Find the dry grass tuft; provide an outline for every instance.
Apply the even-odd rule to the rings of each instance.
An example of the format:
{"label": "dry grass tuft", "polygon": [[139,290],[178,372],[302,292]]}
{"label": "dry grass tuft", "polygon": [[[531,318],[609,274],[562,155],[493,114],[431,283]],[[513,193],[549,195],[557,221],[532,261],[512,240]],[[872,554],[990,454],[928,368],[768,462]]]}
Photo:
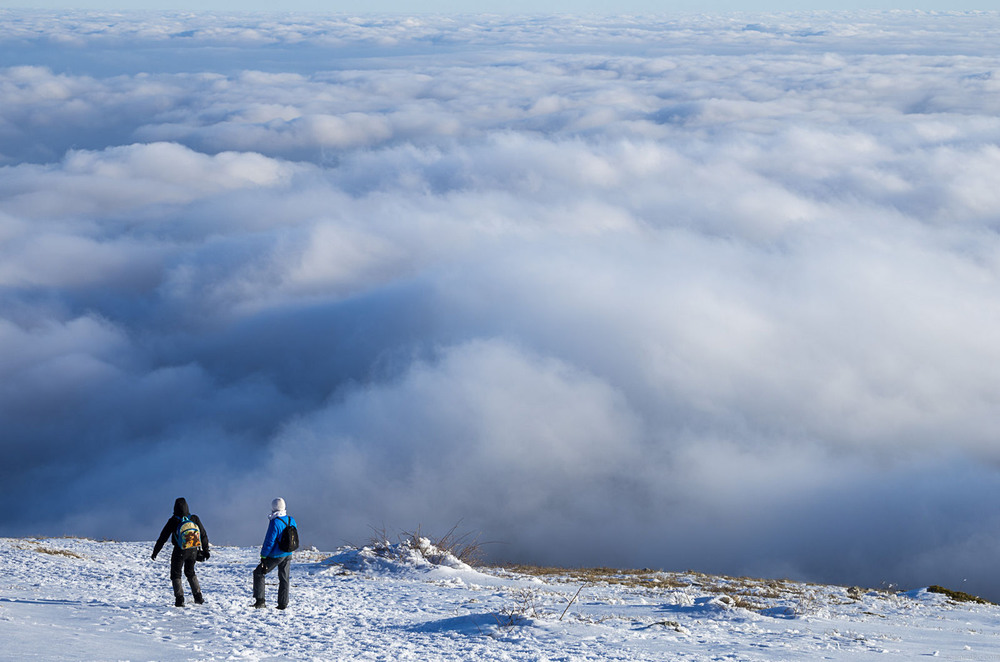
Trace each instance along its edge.
{"label": "dry grass tuft", "polygon": [[83,559],[85,557],[80,554],[70,550],[60,549],[56,549],[40,546],[36,546],[33,550],[37,552],[51,555],[62,556],[79,559]]}
{"label": "dry grass tuft", "polygon": [[367,545],[380,556],[404,561],[411,551],[419,552],[429,563],[441,564],[445,557],[449,555],[470,566],[480,566],[484,555],[483,544],[479,539],[479,534],[472,532],[458,532],[459,522],[443,535],[438,537],[424,534],[420,526],[414,531],[403,531],[395,535],[396,542],[390,541],[390,536],[384,527],[380,529],[372,528],[373,533]]}

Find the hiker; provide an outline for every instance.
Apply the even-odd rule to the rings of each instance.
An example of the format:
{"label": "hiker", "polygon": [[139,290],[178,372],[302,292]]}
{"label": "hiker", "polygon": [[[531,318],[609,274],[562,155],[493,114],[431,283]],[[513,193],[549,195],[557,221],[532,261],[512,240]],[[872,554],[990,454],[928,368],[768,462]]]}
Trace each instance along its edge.
{"label": "hiker", "polygon": [[169,537],[173,545],[170,563],[170,577],[175,598],[175,606],[183,608],[185,602],[182,578],[182,569],[189,582],[194,601],[198,604],[203,604],[204,600],[195,570],[195,561],[207,561],[210,557],[208,536],[198,516],[190,514],[185,498],[180,497],[175,500],[173,514],[163,528],[151,554],[154,561]]}
{"label": "hiker", "polygon": [[[290,563],[292,552],[298,546],[297,527],[295,519],[287,514],[284,498],[277,497],[272,501],[268,527],[260,552],[260,562],[253,572],[253,586],[254,608],[265,608],[265,575],[277,567],[279,582],[277,608],[282,610],[287,607],[289,598],[290,570]],[[289,545],[289,538],[293,538]]]}

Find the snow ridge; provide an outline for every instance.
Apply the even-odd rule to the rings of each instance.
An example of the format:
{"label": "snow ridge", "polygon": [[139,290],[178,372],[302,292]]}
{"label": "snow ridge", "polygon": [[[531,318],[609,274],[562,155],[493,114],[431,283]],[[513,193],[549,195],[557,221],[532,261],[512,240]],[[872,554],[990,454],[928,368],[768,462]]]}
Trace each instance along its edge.
{"label": "snow ridge", "polygon": [[[924,589],[902,593],[759,579],[719,577],[690,572],[473,568],[416,536],[410,541],[325,552],[313,548],[297,551],[293,557],[291,602],[288,610],[251,609],[250,576],[258,555],[255,548],[215,547],[210,561],[197,566],[207,604],[173,608],[166,559],[149,560],[152,542],[103,542],[81,539],[0,538],[0,637],[6,659],[77,660],[473,660],[771,660],[910,660],[929,655],[951,660],[996,660],[1000,654],[1000,606],[960,602]],[[272,606],[277,582],[269,575],[267,591]]]}

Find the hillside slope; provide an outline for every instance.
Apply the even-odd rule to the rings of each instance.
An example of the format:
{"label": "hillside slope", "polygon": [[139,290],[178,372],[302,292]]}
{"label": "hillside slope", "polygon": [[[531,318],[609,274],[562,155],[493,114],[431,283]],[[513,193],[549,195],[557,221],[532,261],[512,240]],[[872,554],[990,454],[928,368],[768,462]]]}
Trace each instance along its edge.
{"label": "hillside slope", "polygon": [[[412,550],[396,549],[381,556],[368,549],[343,549],[333,554],[310,550],[295,553],[291,605],[287,611],[250,609],[250,575],[256,561],[256,548],[217,547],[210,561],[197,566],[207,604],[173,608],[166,553],[154,562],[149,559],[152,543],[57,539],[0,539],[0,658],[35,660],[268,660],[272,659],[447,660],[802,660],[917,659],[928,655],[950,660],[1000,660],[1000,606],[956,602],[925,590],[901,594],[790,582],[714,577],[690,573],[474,569],[446,555],[433,565]],[[275,577],[268,584],[269,605],[274,605]]]}

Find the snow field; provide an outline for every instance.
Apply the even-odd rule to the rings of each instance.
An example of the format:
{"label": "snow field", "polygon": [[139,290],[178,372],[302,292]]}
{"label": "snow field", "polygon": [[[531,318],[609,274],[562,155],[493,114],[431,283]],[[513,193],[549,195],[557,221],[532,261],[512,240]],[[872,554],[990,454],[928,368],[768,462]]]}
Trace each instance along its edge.
{"label": "snow field", "polygon": [[501,569],[473,569],[446,555],[438,566],[409,551],[385,558],[368,549],[343,549],[334,554],[302,549],[293,557],[291,603],[285,612],[273,609],[277,586],[276,572],[268,576],[268,609],[251,609],[251,573],[258,559],[256,548],[214,547],[211,560],[196,567],[208,603],[195,605],[175,609],[169,583],[168,552],[151,562],[152,542],[105,542],[71,539],[0,539],[0,660],[505,660],[806,660],[918,659],[928,655],[950,660],[1000,660],[1000,606],[957,603],[923,590],[895,594],[795,583],[718,577],[689,573],[604,574],[587,578],[575,571],[537,576]]}

